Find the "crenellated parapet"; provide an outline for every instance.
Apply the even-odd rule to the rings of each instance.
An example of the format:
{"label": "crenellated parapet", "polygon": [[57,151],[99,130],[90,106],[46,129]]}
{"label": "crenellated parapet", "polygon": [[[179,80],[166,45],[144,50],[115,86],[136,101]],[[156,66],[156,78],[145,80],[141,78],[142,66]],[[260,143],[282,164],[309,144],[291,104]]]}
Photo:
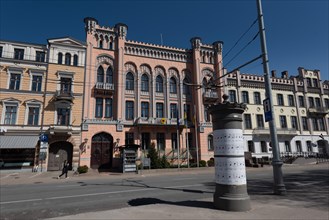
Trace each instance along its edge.
{"label": "crenellated parapet", "polygon": [[174,61],[181,62],[191,62],[191,53],[189,50],[185,49],[181,49],[172,47],[168,47],[159,45],[145,43],[133,41],[127,41],[125,44],[125,54],[128,55],[140,56],[158,59]]}

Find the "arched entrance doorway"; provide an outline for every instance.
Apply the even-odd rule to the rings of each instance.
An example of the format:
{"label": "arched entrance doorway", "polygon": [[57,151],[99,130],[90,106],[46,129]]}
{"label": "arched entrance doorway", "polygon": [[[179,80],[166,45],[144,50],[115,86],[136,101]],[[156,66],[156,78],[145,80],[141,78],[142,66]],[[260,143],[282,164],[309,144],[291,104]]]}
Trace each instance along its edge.
{"label": "arched entrance doorway", "polygon": [[317,143],[319,151],[319,154],[322,155],[328,155],[329,153],[329,144],[327,140],[318,140]]}
{"label": "arched entrance doorway", "polygon": [[108,169],[112,167],[113,147],[113,138],[110,134],[103,132],[98,134],[97,134],[92,137],[91,150],[91,168],[96,169]]}
{"label": "arched entrance doorway", "polygon": [[50,144],[49,150],[48,169],[50,171],[57,171],[62,169],[63,162],[66,160],[69,162],[70,166],[69,170],[70,168],[71,170],[72,165],[73,145],[69,142],[64,141],[60,141],[58,142],[57,142]]}

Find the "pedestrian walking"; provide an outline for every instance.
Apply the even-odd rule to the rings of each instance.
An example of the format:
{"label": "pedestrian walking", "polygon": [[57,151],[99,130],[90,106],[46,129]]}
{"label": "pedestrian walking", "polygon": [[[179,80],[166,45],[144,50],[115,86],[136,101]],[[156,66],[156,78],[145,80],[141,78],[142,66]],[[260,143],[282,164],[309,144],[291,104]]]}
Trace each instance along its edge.
{"label": "pedestrian walking", "polygon": [[61,175],[58,176],[58,179],[61,179],[59,178],[65,174],[65,178],[69,178],[67,176],[69,167],[69,163],[65,160],[63,164],[62,172]]}

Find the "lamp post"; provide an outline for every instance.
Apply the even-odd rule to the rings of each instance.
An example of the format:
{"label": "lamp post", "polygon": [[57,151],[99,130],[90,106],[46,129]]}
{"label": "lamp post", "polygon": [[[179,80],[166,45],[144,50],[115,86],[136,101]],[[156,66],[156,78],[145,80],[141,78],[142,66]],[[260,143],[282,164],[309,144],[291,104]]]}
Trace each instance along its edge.
{"label": "lamp post", "polygon": [[273,120],[269,120],[269,125],[271,137],[271,141],[273,154],[272,167],[273,165],[274,187],[274,194],[281,195],[286,193],[285,186],[283,182],[282,169],[282,165],[283,163],[280,158],[280,153],[278,145],[278,141],[277,136],[275,120],[273,108],[272,92],[271,81],[269,73],[269,65],[267,52],[265,32],[263,16],[262,11],[261,0],[257,0],[258,16],[259,28],[261,43],[262,54],[263,66],[264,76],[265,82],[266,96],[270,110],[271,118]]}

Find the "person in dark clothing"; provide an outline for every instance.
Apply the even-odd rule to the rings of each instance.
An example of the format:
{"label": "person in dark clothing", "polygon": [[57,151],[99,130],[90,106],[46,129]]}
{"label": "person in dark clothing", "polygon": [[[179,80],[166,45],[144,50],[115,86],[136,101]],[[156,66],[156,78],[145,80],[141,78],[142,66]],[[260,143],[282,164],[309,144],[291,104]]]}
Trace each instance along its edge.
{"label": "person in dark clothing", "polygon": [[69,163],[65,160],[63,164],[62,172],[61,175],[58,176],[58,179],[61,179],[59,178],[65,174],[65,178],[69,178],[67,176],[69,167]]}

